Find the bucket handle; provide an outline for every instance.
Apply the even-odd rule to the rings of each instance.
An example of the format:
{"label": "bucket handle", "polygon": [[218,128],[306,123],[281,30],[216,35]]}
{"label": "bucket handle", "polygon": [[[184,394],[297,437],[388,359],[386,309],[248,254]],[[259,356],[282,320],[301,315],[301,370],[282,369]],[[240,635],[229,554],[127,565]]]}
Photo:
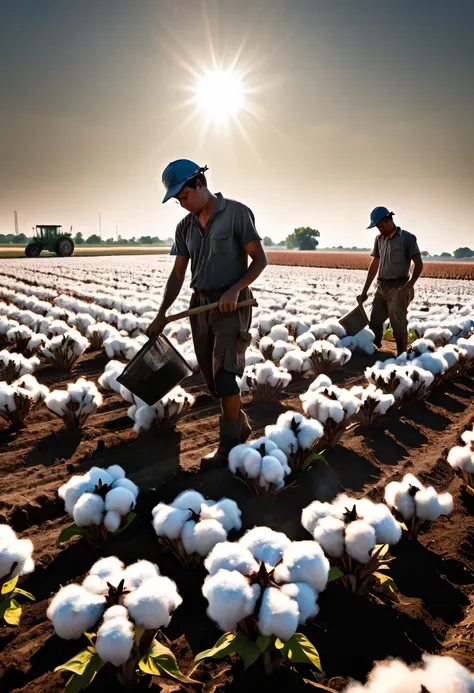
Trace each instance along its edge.
{"label": "bucket handle", "polygon": [[[189,309],[185,311],[172,315],[166,317],[166,324],[189,316],[198,314],[214,310],[218,308],[219,302],[208,304]],[[258,306],[257,299],[254,298],[237,303],[236,309],[241,308]]]}

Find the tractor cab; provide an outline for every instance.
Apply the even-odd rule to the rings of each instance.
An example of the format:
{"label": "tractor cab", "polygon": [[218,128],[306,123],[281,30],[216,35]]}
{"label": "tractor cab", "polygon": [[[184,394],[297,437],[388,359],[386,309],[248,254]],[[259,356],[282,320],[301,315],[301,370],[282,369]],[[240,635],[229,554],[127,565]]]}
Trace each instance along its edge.
{"label": "tractor cab", "polygon": [[64,257],[71,256],[74,250],[74,244],[70,233],[62,233],[62,225],[36,225],[33,239],[28,244],[25,249],[25,253],[27,257],[38,257],[43,250],[47,250],[54,253],[59,256]]}

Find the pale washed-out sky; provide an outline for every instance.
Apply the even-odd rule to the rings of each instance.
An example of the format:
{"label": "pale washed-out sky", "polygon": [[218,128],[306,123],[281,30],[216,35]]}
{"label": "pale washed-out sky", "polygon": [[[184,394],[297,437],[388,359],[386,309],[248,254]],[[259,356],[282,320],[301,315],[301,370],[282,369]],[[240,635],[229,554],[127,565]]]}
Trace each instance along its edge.
{"label": "pale washed-out sky", "polygon": [[[0,234],[13,232],[13,210],[18,212],[20,231],[27,233],[36,223],[58,223],[87,235],[97,232],[100,211],[103,237],[143,235],[172,236],[183,211],[172,202],[162,206],[161,171],[172,158],[190,158],[209,167],[209,188],[247,203],[254,211],[260,233],[281,241],[295,226],[309,225],[321,230],[321,246],[370,246],[375,232],[366,230],[370,208],[382,203],[397,212],[396,221],[416,234],[422,248],[434,253],[474,243],[471,209],[474,186],[474,0],[175,0],[0,0]],[[223,131],[188,103],[195,76],[212,67],[213,61],[225,69],[236,63],[236,71],[245,75],[245,108]]]}

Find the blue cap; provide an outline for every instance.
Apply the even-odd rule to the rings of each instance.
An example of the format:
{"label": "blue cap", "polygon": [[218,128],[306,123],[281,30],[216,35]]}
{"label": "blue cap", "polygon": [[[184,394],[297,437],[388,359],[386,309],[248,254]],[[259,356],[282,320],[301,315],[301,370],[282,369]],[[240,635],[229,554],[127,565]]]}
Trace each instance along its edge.
{"label": "blue cap", "polygon": [[201,167],[193,161],[185,159],[180,159],[170,163],[163,172],[162,177],[162,182],[167,191],[162,201],[164,203],[179,193],[184,186],[186,182],[199,173],[207,170],[207,166]]}
{"label": "blue cap", "polygon": [[385,217],[395,214],[387,208],[383,206],[378,206],[372,210],[370,217],[370,225],[366,228],[370,229],[376,227]]}

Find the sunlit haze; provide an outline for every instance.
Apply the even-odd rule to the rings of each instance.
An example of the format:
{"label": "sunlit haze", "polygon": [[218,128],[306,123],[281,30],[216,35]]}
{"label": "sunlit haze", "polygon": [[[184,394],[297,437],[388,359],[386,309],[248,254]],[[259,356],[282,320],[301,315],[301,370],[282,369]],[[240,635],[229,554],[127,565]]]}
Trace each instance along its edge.
{"label": "sunlit haze", "polygon": [[474,92],[472,88],[474,4],[471,0],[444,1],[312,0],[85,0],[75,3],[58,0],[0,2],[0,233],[14,233],[14,211],[18,213],[19,231],[29,234],[34,224],[61,224],[87,236],[100,230],[103,238],[156,235],[163,239],[171,237],[184,212],[175,204],[162,205],[161,171],[172,159],[189,158],[207,167],[210,190],[243,201],[254,210],[260,233],[280,242],[298,225],[320,229],[320,247],[373,245],[374,231],[366,229],[371,208],[382,204],[396,211],[395,222],[417,235],[421,248],[435,253],[473,244],[471,201],[474,189]]}

